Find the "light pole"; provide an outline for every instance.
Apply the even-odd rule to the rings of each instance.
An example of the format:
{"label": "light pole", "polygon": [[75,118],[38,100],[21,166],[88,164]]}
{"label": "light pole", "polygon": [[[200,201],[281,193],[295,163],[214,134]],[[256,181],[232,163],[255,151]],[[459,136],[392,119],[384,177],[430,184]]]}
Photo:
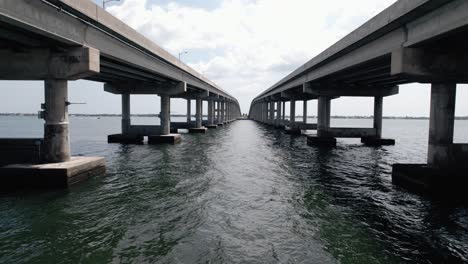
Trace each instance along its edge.
{"label": "light pole", "polygon": [[105,5],[110,2],[117,1],[121,1],[119,0],[103,0],[103,4],[102,2],[103,6],[103,9],[105,9]]}
{"label": "light pole", "polygon": [[181,55],[185,54],[189,54],[188,53],[187,51],[182,51],[184,52],[180,52],[178,55],[180,63],[181,61]]}

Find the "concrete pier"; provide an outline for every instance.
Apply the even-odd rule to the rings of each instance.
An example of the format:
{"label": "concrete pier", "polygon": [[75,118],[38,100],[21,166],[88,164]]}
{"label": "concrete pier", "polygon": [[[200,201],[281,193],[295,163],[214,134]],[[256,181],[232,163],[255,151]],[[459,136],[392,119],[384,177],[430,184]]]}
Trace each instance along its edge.
{"label": "concrete pier", "polygon": [[160,126],[161,131],[159,135],[148,135],[148,144],[164,144],[166,143],[171,144],[175,144],[181,142],[181,134],[171,134],[170,131],[170,96],[166,94],[160,94],[161,102],[161,113],[160,111],[161,128]]}
{"label": "concrete pier", "polygon": [[206,133],[207,129],[208,128],[203,127],[202,124],[203,107],[202,100],[201,98],[197,98],[196,101],[196,127],[194,128],[190,128],[189,131],[191,133]]}
{"label": "concrete pier", "polygon": [[294,99],[293,98],[290,102],[290,116],[289,125],[286,127],[285,132],[286,134],[293,135],[301,135],[301,130],[296,127],[296,100]]}
{"label": "concrete pier", "polygon": [[451,148],[453,144],[453,140],[455,116],[456,87],[456,83],[442,84],[436,83],[438,84],[432,84],[431,93],[430,123],[429,130],[429,136],[428,157],[427,161],[429,166],[436,167],[449,167],[452,161],[451,156]]}
{"label": "concrete pier", "polygon": [[215,122],[216,111],[215,108],[215,102],[212,100],[208,100],[208,124],[206,127],[209,129],[213,129],[217,128],[217,126]]}
{"label": "concrete pier", "polygon": [[0,191],[7,191],[22,189],[56,189],[67,188],[73,185],[89,178],[102,175],[106,173],[106,167],[104,158],[96,157],[72,157],[67,161],[57,163],[35,164],[10,164],[0,168]]}
{"label": "concrete pier", "polygon": [[269,104],[269,113],[268,124],[270,125],[274,125],[275,123],[275,103],[272,101],[270,101]]}
{"label": "concrete pier", "polygon": [[428,151],[427,164],[395,164],[393,167],[392,178],[394,183],[405,187],[416,192],[434,194],[459,195],[466,192],[465,188],[468,183],[468,178],[466,177],[468,154],[468,144],[454,144],[453,139],[455,114],[456,84],[452,83],[433,83],[431,90],[431,102]]}
{"label": "concrete pier", "polygon": [[187,123],[190,123],[192,118],[191,109],[191,99],[187,99]]}
{"label": "concrete pier", "polygon": [[363,137],[361,138],[361,142],[367,145],[372,146],[384,146],[395,145],[395,141],[394,139],[382,138],[383,111],[383,97],[381,96],[378,96],[374,97],[374,108],[373,127],[375,130],[375,136],[367,137]]}
{"label": "concrete pier", "polygon": [[55,163],[69,161],[71,156],[70,151],[69,126],[68,107],[68,82],[65,80],[49,80],[51,79],[45,81],[45,109],[44,114],[45,118],[44,133],[44,150],[43,161],[46,163]]}
{"label": "concrete pier", "polygon": [[130,98],[130,94],[121,94],[122,113],[121,128],[122,133],[120,134],[108,135],[108,143],[132,144],[143,144],[144,137],[140,135],[130,134],[131,126],[131,112],[130,107],[131,103]]}
{"label": "concrete pier", "polygon": [[275,103],[277,104],[276,118],[276,121],[275,126],[279,128],[282,126],[283,121],[282,110],[282,106],[283,102],[279,101]]}
{"label": "concrete pier", "polygon": [[329,131],[330,127],[331,111],[331,98],[326,96],[318,96],[318,109],[317,132],[317,136],[307,136],[307,144],[311,146],[336,146],[336,138],[330,135]]}
{"label": "concrete pier", "polygon": [[308,115],[307,106],[308,101],[306,100],[304,100],[303,103],[303,123],[306,124],[307,124],[307,119]]}

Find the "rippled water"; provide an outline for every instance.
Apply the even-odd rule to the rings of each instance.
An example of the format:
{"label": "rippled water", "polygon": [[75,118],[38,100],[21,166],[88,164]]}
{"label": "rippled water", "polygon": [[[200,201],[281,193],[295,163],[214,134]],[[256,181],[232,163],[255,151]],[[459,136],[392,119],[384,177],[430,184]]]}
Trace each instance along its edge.
{"label": "rippled water", "polygon": [[[0,263],[304,263],[460,263],[468,260],[468,207],[432,202],[391,185],[391,164],[398,162],[426,162],[428,121],[384,120],[384,135],[398,139],[396,146],[377,148],[364,147],[356,140],[339,140],[337,148],[327,149],[307,147],[305,137],[293,137],[250,121],[238,121],[221,129],[211,130],[205,135],[183,134],[183,143],[173,146],[127,146],[106,144],[106,135],[119,132],[120,118],[72,118],[72,147],[74,155],[103,156],[107,159],[108,175],[89,180],[66,191],[12,194],[0,196]],[[41,137],[43,123],[30,117],[0,117],[0,136]],[[332,120],[334,126],[372,126],[371,120]],[[468,142],[468,121],[457,122],[456,141]],[[149,124],[155,120],[142,119],[138,122]]]}

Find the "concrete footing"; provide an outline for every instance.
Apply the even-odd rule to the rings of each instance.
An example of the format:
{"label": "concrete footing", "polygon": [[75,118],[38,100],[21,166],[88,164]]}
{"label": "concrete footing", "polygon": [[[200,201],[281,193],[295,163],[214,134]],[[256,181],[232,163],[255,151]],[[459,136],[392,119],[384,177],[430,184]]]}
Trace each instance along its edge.
{"label": "concrete footing", "polygon": [[468,193],[466,193],[466,187],[468,183],[468,177],[466,177],[467,168],[451,168],[443,169],[431,167],[426,164],[394,164],[392,174],[392,182],[397,185],[416,193],[430,195],[435,195],[445,199],[446,198],[461,198],[468,201]]}
{"label": "concrete footing", "polygon": [[363,137],[362,139],[361,137],[361,142],[369,146],[388,146],[395,145],[395,140],[393,139],[380,138],[372,137]]}
{"label": "concrete footing", "polygon": [[224,126],[224,123],[218,123],[217,126]]}
{"label": "concrete footing", "polygon": [[310,146],[336,146],[337,140],[336,142],[336,138],[332,137],[325,137],[311,136],[307,136],[307,144]]}
{"label": "concrete footing", "polygon": [[289,135],[301,135],[302,133],[303,132],[299,129],[291,128],[287,127],[285,130],[285,133]]}
{"label": "concrete footing", "polygon": [[148,136],[148,144],[176,144],[181,142],[181,135],[179,134],[170,134],[166,135],[158,135]]}
{"label": "concrete footing", "polygon": [[200,127],[202,128],[191,128],[189,129],[189,133],[206,133],[207,130],[209,130],[205,127]]}
{"label": "concrete footing", "polygon": [[215,125],[207,125],[206,128],[211,129],[215,129],[219,126]]}
{"label": "concrete footing", "polygon": [[106,170],[105,162],[104,158],[98,157],[73,157],[68,161],[59,163],[41,164],[13,164],[0,167],[0,191],[12,191],[20,189],[44,189],[65,188],[91,177],[105,174]]}
{"label": "concrete footing", "polygon": [[113,135],[109,135],[108,138],[108,143],[112,143],[129,144],[143,144],[144,138],[143,136],[128,135],[120,134],[115,134]]}

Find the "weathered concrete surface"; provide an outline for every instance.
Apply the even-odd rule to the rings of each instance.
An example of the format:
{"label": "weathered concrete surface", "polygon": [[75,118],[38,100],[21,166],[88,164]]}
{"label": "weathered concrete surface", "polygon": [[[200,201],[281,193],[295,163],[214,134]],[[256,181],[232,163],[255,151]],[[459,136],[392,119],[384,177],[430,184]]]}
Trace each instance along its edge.
{"label": "weathered concrete surface", "polygon": [[129,144],[143,144],[144,138],[145,137],[141,135],[121,134],[116,134],[112,135],[108,135],[108,143],[112,143]]}
{"label": "weathered concrete surface", "polygon": [[176,144],[181,142],[181,138],[182,139],[180,134],[168,134],[166,135],[160,135],[148,136],[148,144],[152,145],[155,144]]}
{"label": "weathered concrete surface", "polygon": [[45,91],[44,118],[45,122],[44,127],[44,139],[42,160],[47,163],[63,162],[70,160],[71,155],[70,148],[69,126],[68,103],[68,84],[67,80],[50,79],[45,81],[44,90]]}
{"label": "weathered concrete surface", "polygon": [[43,139],[35,138],[0,138],[0,166],[9,164],[20,163],[26,163],[37,164],[41,162],[41,152],[43,143]]}
{"label": "weathered concrete surface", "polygon": [[73,157],[68,161],[59,163],[39,164],[16,164],[0,167],[0,190],[5,191],[12,191],[17,189],[30,188],[38,189],[39,188],[65,188],[91,177],[105,174],[106,170],[105,162],[104,158],[96,157]]}
{"label": "weathered concrete surface", "polygon": [[456,91],[456,84],[432,84],[431,91],[431,102],[430,115],[429,136],[428,159],[429,165],[446,167],[450,164],[450,149],[453,142],[454,133],[455,113]]}
{"label": "weathered concrete surface", "polygon": [[217,127],[217,125],[213,125],[215,124],[211,125],[206,125],[206,128],[211,129],[216,129]]}

